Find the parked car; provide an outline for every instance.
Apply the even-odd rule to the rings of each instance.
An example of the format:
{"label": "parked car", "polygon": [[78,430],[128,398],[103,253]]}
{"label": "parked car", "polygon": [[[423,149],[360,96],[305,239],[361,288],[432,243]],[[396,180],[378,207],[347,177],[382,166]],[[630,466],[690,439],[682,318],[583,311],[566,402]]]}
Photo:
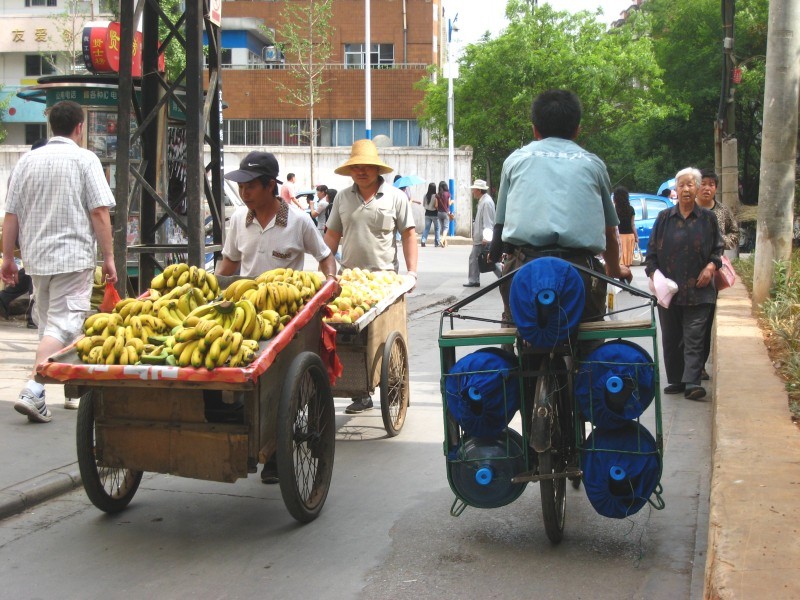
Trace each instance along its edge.
{"label": "parked car", "polygon": [[652,228],[655,222],[656,217],[660,211],[673,207],[673,203],[668,199],[663,197],[650,194],[638,193],[630,193],[630,203],[635,212],[635,224],[638,232],[640,249],[643,255],[646,255],[649,240]]}

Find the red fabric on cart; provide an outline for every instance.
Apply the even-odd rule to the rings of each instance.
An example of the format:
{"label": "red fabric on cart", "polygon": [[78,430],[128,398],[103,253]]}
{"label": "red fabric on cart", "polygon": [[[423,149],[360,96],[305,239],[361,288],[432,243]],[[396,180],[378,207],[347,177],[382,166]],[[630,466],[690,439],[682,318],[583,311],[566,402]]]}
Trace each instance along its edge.
{"label": "red fabric on cart", "polygon": [[314,318],[321,318],[320,313],[338,289],[338,283],[330,278],[326,283],[302,308],[277,336],[265,343],[261,342],[262,348],[254,362],[244,368],[220,367],[213,370],[154,365],[96,365],[80,363],[65,363],[54,360],[40,364],[37,368],[37,375],[62,382],[74,380],[107,381],[128,380],[151,381],[184,381],[201,382],[210,381],[239,384],[254,383],[274,361],[277,354],[290,343],[298,331]]}
{"label": "red fabric on cart", "polygon": [[336,352],[336,338],[337,332],[335,328],[324,322],[322,324],[320,354],[321,359],[326,368],[331,386],[335,385],[336,379],[342,376],[343,370],[343,366]]}

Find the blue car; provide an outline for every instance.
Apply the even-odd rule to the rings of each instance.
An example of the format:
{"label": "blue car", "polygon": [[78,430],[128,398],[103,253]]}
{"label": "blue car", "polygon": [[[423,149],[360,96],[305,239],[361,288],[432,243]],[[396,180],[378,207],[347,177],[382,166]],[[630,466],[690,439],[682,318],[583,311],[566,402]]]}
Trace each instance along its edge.
{"label": "blue car", "polygon": [[635,223],[638,233],[640,250],[645,256],[652,228],[655,222],[656,217],[660,211],[673,207],[673,203],[667,198],[650,194],[636,193],[630,193],[630,203],[635,212]]}

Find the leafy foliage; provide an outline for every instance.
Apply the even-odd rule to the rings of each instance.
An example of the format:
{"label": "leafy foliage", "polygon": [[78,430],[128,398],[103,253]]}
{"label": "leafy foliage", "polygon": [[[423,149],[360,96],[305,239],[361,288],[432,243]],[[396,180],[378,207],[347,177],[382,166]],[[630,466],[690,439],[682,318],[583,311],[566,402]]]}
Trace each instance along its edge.
{"label": "leafy foliage", "polygon": [[[722,25],[719,0],[649,0],[620,27],[608,31],[590,13],[566,14],[523,0],[509,0],[506,10],[510,25],[497,39],[486,37],[467,47],[460,61],[460,78],[455,81],[456,145],[472,145],[476,175],[494,177],[507,154],[531,139],[530,102],[537,93],[552,87],[571,88],[582,100],[585,112],[579,142],[605,160],[613,183],[627,186],[630,190],[655,192],[660,183],[685,166],[713,167],[714,163],[714,124],[719,110],[722,66]],[[737,5],[735,41],[736,61],[744,66],[741,84],[736,87],[736,122],[745,202],[757,202],[768,0],[738,0]],[[446,80],[440,77],[434,82],[423,80],[417,85],[427,92],[420,109],[420,122],[442,141],[446,133]]]}
{"label": "leafy foliage", "polygon": [[[507,155],[533,138],[529,112],[532,100],[539,92],[552,88],[567,88],[576,92],[584,104],[584,116],[579,141],[589,149],[601,153],[609,148],[609,133],[631,123],[643,124],[667,116],[673,109],[662,100],[660,70],[654,59],[650,40],[631,28],[607,35],[603,26],[588,12],[574,14],[554,11],[549,5],[536,8],[517,0],[510,0],[507,9],[510,24],[503,34],[494,40],[486,39],[467,47],[460,61],[461,76],[455,83],[456,120],[456,145],[471,145],[475,150],[476,173],[497,173]],[[442,137],[446,127],[446,82],[427,83],[421,121]]]}

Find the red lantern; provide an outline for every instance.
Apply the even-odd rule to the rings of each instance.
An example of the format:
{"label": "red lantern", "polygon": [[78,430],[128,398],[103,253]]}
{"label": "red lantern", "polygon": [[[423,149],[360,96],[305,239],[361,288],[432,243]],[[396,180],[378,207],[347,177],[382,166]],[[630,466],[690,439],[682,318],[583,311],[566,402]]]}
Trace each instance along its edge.
{"label": "red lantern", "polygon": [[82,41],[82,51],[84,60],[87,70],[94,73],[100,73],[111,72],[112,70],[106,55],[106,47],[107,27],[95,25],[83,28]]}

